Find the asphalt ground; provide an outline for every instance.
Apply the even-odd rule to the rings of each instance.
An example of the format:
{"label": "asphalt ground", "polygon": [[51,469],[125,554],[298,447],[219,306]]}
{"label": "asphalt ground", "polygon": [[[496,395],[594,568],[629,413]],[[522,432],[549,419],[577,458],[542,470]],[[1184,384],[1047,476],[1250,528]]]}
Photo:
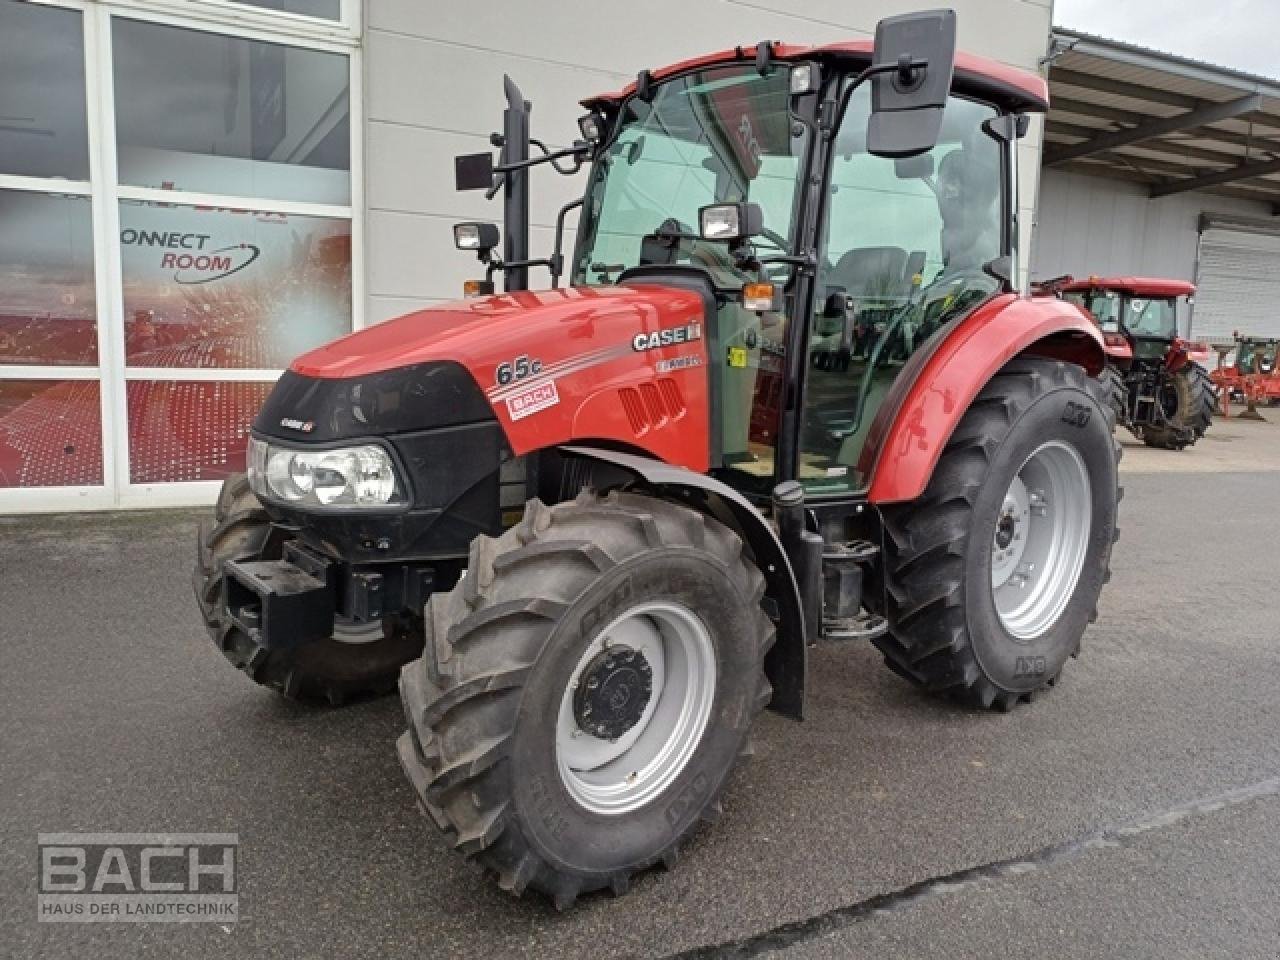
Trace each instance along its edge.
{"label": "asphalt ground", "polygon": [[[1006,716],[957,709],[919,694],[890,674],[867,646],[819,648],[812,659],[809,719],[801,725],[767,713],[755,729],[756,756],[736,773],[720,823],[699,833],[674,871],[647,874],[624,899],[592,896],[562,915],[541,899],[513,900],[449,849],[417,811],[392,749],[404,722],[395,697],[334,710],[297,706],[256,688],[224,664],[203,633],[189,588],[196,515],[182,512],[0,518],[0,955],[90,957],[654,957],[682,953],[816,957],[1280,957],[1280,607],[1280,414],[1270,424],[1218,423],[1194,449],[1175,454],[1126,443],[1122,532],[1098,620],[1054,691]],[[239,834],[240,920],[235,924],[37,924],[37,833],[54,831],[231,832]]]}

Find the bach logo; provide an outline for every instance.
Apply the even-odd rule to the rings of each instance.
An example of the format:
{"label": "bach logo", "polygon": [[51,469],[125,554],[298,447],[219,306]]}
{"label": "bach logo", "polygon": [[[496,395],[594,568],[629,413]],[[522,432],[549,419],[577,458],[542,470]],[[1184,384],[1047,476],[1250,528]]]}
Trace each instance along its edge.
{"label": "bach logo", "polygon": [[232,922],[238,920],[237,834],[102,834],[39,834],[38,921],[45,922]]}

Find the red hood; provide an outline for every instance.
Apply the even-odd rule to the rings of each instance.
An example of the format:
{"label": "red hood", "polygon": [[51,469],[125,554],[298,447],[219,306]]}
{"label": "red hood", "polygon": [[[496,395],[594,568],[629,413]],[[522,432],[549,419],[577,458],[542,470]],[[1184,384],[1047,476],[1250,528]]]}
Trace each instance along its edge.
{"label": "red hood", "polygon": [[652,285],[567,289],[499,295],[427,308],[341,338],[295,360],[291,368],[300,375],[323,378],[352,378],[431,361],[453,361],[465,367],[485,394],[515,455],[560,444],[605,438],[624,441],[662,460],[702,471],[708,467],[710,446],[704,305],[698,292]]}
{"label": "red hood", "polygon": [[290,368],[301,375],[323,378],[353,377],[434,360],[451,360],[467,366],[482,384],[494,374],[487,368],[527,353],[549,364],[592,348],[628,345],[635,334],[701,318],[702,306],[697,293],[669,288],[610,286],[606,287],[575,287],[546,291],[524,291],[432,306],[342,337],[296,358]]}

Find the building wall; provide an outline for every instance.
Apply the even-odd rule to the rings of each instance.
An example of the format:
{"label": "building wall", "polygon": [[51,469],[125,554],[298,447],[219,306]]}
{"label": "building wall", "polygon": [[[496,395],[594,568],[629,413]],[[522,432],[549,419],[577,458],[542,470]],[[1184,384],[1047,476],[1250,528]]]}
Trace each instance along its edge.
{"label": "building wall", "polygon": [[[487,135],[501,126],[503,72],[509,73],[533,103],[532,132],[550,144],[563,144],[575,136],[580,97],[628,84],[639,71],[711,50],[768,39],[813,43],[870,37],[879,18],[920,8],[919,0],[652,0],[640,6],[615,0],[557,0],[553,3],[506,0],[488,4],[411,0],[365,0],[366,234],[367,318],[372,323],[432,302],[458,297],[463,279],[477,275],[475,260],[453,249],[450,223],[463,218],[500,220],[500,201],[484,202],[481,194],[454,192],[452,156],[487,149]],[[1050,24],[1050,0],[952,0],[959,17],[959,44],[964,49],[1032,71],[1045,51]],[[582,178],[564,178],[542,167],[532,174],[532,252],[549,252],[556,209],[582,190]],[[1040,127],[1038,121],[1021,149],[1022,251],[1028,251],[1039,163]],[[546,272],[535,271],[530,281],[537,284]]]}
{"label": "building wall", "polygon": [[[1151,200],[1142,184],[1045,169],[1042,175],[1039,208],[1031,255],[1032,280],[1065,275],[1140,275],[1195,280],[1199,234],[1198,223],[1201,213],[1219,213],[1270,218],[1270,205],[1200,192],[1188,192]],[[1185,331],[1188,318],[1184,312],[1180,319]]]}

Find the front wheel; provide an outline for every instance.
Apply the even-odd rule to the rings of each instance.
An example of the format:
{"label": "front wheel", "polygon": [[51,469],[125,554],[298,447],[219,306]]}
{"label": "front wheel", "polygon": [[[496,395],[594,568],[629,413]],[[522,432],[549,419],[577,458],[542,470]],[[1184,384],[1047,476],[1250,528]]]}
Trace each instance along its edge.
{"label": "front wheel", "polygon": [[223,601],[224,562],[274,560],[281,557],[281,542],[273,537],[271,521],[241,472],[225,480],[215,507],[214,524],[199,531],[193,585],[203,622],[215,646],[231,664],[259,684],[275,690],[287,698],[339,705],[349,700],[388,693],[394,688],[401,665],[421,653],[421,629],[409,618],[387,618],[384,622],[359,625],[338,621],[331,636],[317,638],[293,648],[269,649],[260,646],[233,622]]}
{"label": "front wheel", "polygon": [[928,690],[947,693],[974,705],[1007,709],[1055,682],[1068,657],[1078,652],[1082,636],[1109,574],[1109,560],[1116,529],[1118,444],[1112,439],[1113,413],[1104,386],[1073,365],[1025,357],[1008,365],[984,388],[953,434],[920,501],[884,509],[888,634],[876,641],[890,669]]}
{"label": "front wheel", "polygon": [[679,842],[720,808],[718,798],[754,718],[771,696],[762,661],[774,638],[774,627],[761,608],[764,578],[743,554],[743,542],[728,528],[686,507],[642,495],[586,493],[573,502],[549,507],[532,500],[522,522],[495,540],[481,536],[473,545],[466,574],[454,590],[429,600],[425,657],[404,667],[400,685],[409,728],[398,742],[399,757],[425,811],[462,852],[497,875],[501,887],[517,895],[530,888],[549,894],[562,909],[581,893],[604,888],[622,893],[635,873],[657,863],[673,864]]}

